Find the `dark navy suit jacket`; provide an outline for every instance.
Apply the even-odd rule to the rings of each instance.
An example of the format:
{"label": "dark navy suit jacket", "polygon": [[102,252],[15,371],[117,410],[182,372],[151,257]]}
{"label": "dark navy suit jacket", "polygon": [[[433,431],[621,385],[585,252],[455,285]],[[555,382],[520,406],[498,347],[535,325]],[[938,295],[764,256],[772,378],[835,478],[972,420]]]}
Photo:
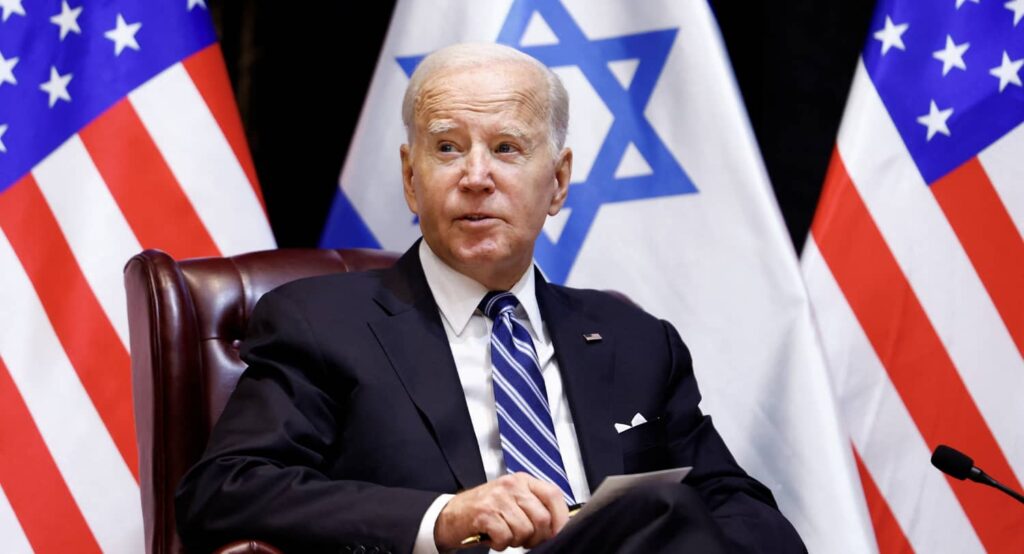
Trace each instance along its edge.
{"label": "dark navy suit jacket", "polygon": [[[266,294],[255,307],[241,355],[249,365],[214,429],[204,458],[185,476],[176,496],[179,529],[186,543],[209,548],[237,538],[259,538],[300,551],[342,549],[359,545],[382,552],[410,552],[423,513],[439,493],[452,493],[484,483],[485,473],[449,344],[414,246],[390,270],[338,274],[295,281]],[[685,483],[695,488],[728,538],[740,550],[782,552],[802,549],[798,536],[776,507],[770,492],[737,465],[708,418],[698,410],[699,395],[688,350],[672,326],[607,293],[554,286],[537,278],[536,292],[542,316],[552,338],[591,490],[609,475],[693,465]],[[638,411],[650,422],[618,434],[613,423],[630,421]],[[599,333],[603,340],[587,342],[584,334]]]}

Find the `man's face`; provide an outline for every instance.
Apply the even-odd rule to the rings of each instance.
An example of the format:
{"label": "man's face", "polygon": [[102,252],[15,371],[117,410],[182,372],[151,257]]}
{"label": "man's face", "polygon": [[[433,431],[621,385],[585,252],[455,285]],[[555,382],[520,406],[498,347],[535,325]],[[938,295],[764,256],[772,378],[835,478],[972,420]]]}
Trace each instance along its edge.
{"label": "man's face", "polygon": [[401,146],[405,198],[411,210],[419,216],[422,234],[433,251],[451,267],[493,289],[508,289],[531,264],[534,242],[548,215],[556,215],[565,201],[571,170],[571,151],[566,149],[554,157],[550,144],[546,84],[535,68],[521,63],[504,62],[486,66],[443,71],[424,83],[415,107],[412,144]]}

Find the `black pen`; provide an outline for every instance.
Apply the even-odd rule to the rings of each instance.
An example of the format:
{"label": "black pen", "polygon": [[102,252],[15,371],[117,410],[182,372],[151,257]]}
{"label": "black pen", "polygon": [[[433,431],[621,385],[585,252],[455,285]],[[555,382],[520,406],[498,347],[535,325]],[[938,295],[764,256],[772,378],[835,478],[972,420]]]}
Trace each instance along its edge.
{"label": "black pen", "polygon": [[[475,545],[484,542],[489,541],[490,537],[485,533],[481,533],[466,538],[461,541],[459,545],[466,546]],[[585,503],[578,503],[568,507],[568,515],[570,518],[576,515],[581,510]]]}

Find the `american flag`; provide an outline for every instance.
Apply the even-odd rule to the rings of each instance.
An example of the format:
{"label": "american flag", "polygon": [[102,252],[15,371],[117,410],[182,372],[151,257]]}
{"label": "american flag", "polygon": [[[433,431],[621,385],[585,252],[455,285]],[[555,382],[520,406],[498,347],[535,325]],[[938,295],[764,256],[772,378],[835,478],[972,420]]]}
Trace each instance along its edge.
{"label": "american flag", "polygon": [[161,248],[176,257],[226,255],[274,247],[254,172],[205,0],[32,1],[0,0],[0,547],[4,551],[142,552],[143,548],[138,462],[132,414],[127,319],[121,269],[127,258],[144,248]]}
{"label": "american flag", "polygon": [[879,549],[883,552],[1024,552],[1024,511],[1014,501],[987,487],[946,478],[928,464],[931,449],[944,443],[963,450],[996,479],[1019,490],[1024,466],[1024,261],[1024,86],[1024,0],[881,0],[877,5],[802,263],[845,424],[849,432]]}

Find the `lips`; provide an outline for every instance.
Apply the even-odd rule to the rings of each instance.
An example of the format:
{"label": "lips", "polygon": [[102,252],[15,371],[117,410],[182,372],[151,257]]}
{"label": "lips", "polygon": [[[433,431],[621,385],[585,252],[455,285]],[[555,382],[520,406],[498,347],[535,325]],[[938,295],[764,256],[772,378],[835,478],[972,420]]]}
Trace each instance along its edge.
{"label": "lips", "polygon": [[459,217],[458,220],[473,222],[477,222],[495,218],[492,215],[483,213],[472,213],[470,214],[466,214]]}

